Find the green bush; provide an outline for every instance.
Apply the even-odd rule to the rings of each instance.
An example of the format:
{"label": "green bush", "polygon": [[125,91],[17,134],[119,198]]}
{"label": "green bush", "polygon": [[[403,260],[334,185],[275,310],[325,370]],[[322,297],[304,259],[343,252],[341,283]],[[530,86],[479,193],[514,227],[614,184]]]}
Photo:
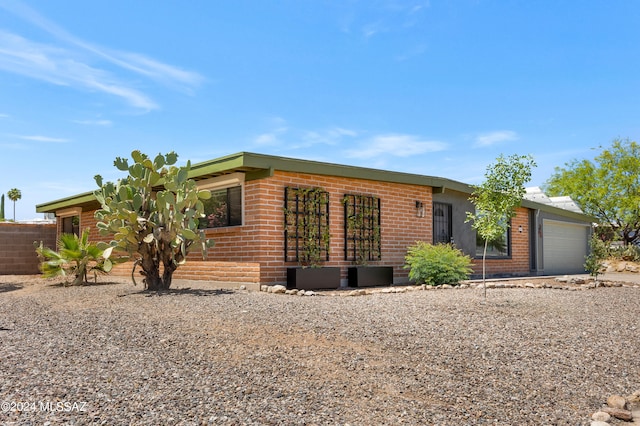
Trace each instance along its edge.
{"label": "green bush", "polygon": [[632,244],[626,246],[616,245],[612,244],[609,250],[608,256],[616,260],[619,260],[636,262],[640,261],[640,248]]}
{"label": "green bush", "polygon": [[433,245],[418,240],[416,243],[408,248],[405,258],[405,269],[410,269],[409,278],[419,284],[422,283],[433,286],[444,284],[457,284],[462,280],[468,279],[472,271],[471,266],[472,262],[470,256],[464,255],[461,251],[450,244],[441,244]]}
{"label": "green bush", "polygon": [[602,240],[595,232],[591,237],[589,242],[590,252],[585,258],[585,262],[584,266],[586,271],[597,279],[598,275],[599,275],[603,266],[604,262],[608,256],[607,249],[607,243]]}

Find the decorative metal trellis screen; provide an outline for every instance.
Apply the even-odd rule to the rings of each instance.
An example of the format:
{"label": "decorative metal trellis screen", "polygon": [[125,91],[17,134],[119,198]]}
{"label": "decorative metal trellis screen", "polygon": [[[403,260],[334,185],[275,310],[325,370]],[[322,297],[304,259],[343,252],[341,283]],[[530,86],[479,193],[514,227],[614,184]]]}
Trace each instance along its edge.
{"label": "decorative metal trellis screen", "polygon": [[368,261],[376,261],[381,259],[381,241],[380,220],[381,202],[379,198],[374,196],[364,195],[346,194],[343,199],[344,209],[345,237],[344,247],[345,253],[345,260],[353,261],[359,263],[364,263]]}
{"label": "decorative metal trellis screen", "polygon": [[301,188],[285,187],[285,262],[298,262],[304,265],[312,265],[329,260],[329,246],[330,242],[329,225],[329,193],[320,188]]}
{"label": "decorative metal trellis screen", "polygon": [[452,207],[450,204],[435,202],[433,204],[433,240],[434,244],[441,243],[452,243]]}

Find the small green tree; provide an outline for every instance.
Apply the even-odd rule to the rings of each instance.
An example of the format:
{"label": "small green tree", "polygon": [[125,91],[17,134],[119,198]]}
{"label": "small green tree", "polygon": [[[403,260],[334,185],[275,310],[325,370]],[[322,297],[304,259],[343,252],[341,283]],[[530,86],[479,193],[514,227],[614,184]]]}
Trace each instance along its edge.
{"label": "small green tree", "polygon": [[609,148],[603,150],[593,161],[585,160],[575,160],[566,164],[564,168],[557,167],[554,173],[544,186],[545,192],[552,196],[561,195],[570,196],[586,214],[597,218],[601,229],[611,229],[627,245],[640,241],[640,144],[634,141],[616,139]]}
{"label": "small green tree", "polygon": [[7,197],[8,195],[9,199],[13,201],[13,221],[15,222],[16,219],[15,214],[15,203],[22,197],[20,189],[14,188],[7,192]]}
{"label": "small green tree", "polygon": [[608,244],[604,241],[595,233],[591,237],[589,242],[590,250],[589,254],[585,258],[585,262],[584,266],[586,271],[597,280],[604,263],[608,256]]}
{"label": "small green tree", "polygon": [[62,233],[58,242],[59,252],[43,246],[42,242],[35,242],[36,252],[42,260],[39,267],[45,277],[49,277],[73,275],[74,279],[70,285],[81,285],[87,282],[87,276],[88,272],[99,273],[107,273],[111,271],[113,264],[110,258],[113,247],[109,247],[104,243],[93,244],[89,242],[89,227],[82,232],[81,238],[74,234]]}
{"label": "small green tree", "polygon": [[128,172],[128,176],[115,183],[109,182],[104,183],[100,174],[95,177],[96,182],[100,189],[93,192],[102,207],[95,215],[100,233],[105,236],[112,235],[114,239],[110,244],[126,252],[135,258],[134,268],[140,264],[146,288],[150,290],[168,290],[171,285],[173,272],[186,261],[187,255],[194,243],[199,243],[205,258],[207,248],[212,246],[213,242],[204,238],[204,231],[198,229],[198,220],[203,216],[204,208],[202,200],[211,198],[211,191],[199,191],[194,180],[188,178],[191,164],[181,167],[174,166],[179,156],[174,151],[164,155],[159,154],[152,160],[146,155],[135,149],[131,155],[134,164],[129,165],[128,160],[118,157],[113,163],[119,170]]}
{"label": "small green tree", "polygon": [[4,221],[5,219],[5,208],[4,210],[5,204],[5,196],[3,193],[0,197],[0,221]]}
{"label": "small green tree", "polygon": [[450,244],[439,244],[433,245],[422,241],[418,241],[413,245],[408,247],[404,269],[410,269],[409,278],[417,283],[423,283],[433,286],[444,284],[456,284],[463,280],[467,279],[472,271],[471,264],[472,262],[470,257],[463,254],[461,250],[457,249]]}
{"label": "small green tree", "polygon": [[488,166],[483,183],[474,187],[470,200],[475,206],[475,212],[467,212],[467,222],[472,222],[472,226],[484,242],[482,262],[482,269],[484,296],[486,299],[486,255],[488,245],[500,239],[506,231],[512,217],[514,217],[516,208],[520,206],[523,197],[526,192],[525,183],[530,180],[533,168],[536,164],[531,155],[514,155],[507,157],[500,155],[494,164]]}

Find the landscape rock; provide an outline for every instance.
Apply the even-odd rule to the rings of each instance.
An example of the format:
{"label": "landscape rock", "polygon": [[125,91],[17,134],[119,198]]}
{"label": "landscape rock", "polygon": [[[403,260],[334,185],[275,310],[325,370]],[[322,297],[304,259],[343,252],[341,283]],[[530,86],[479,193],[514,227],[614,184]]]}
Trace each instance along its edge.
{"label": "landscape rock", "polygon": [[640,390],[634,392],[630,395],[626,397],[626,398],[629,403],[629,404],[636,405],[640,404]]}
{"label": "landscape rock", "polygon": [[610,426],[610,425],[608,422],[600,421],[595,420],[597,421],[592,421],[590,424],[590,426]]}
{"label": "landscape rock", "polygon": [[631,411],[625,410],[626,409],[615,408],[608,406],[606,406],[601,409],[601,411],[605,412],[618,419],[626,421],[631,421],[633,418]]}
{"label": "landscape rock", "polygon": [[275,286],[271,286],[270,292],[276,294],[285,294],[287,289],[286,288],[284,285],[273,285]]}
{"label": "landscape rock", "polygon": [[602,422],[607,422],[610,420],[611,416],[607,413],[602,411],[598,411],[591,416],[592,420]]}

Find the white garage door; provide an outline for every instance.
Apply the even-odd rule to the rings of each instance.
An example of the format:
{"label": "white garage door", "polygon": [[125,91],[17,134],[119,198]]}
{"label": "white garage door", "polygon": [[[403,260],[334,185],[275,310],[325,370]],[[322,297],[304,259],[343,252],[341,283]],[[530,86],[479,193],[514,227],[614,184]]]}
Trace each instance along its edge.
{"label": "white garage door", "polygon": [[555,275],[581,273],[585,272],[584,265],[588,247],[588,228],[587,226],[549,220],[543,220],[543,252],[544,271],[545,275]]}

